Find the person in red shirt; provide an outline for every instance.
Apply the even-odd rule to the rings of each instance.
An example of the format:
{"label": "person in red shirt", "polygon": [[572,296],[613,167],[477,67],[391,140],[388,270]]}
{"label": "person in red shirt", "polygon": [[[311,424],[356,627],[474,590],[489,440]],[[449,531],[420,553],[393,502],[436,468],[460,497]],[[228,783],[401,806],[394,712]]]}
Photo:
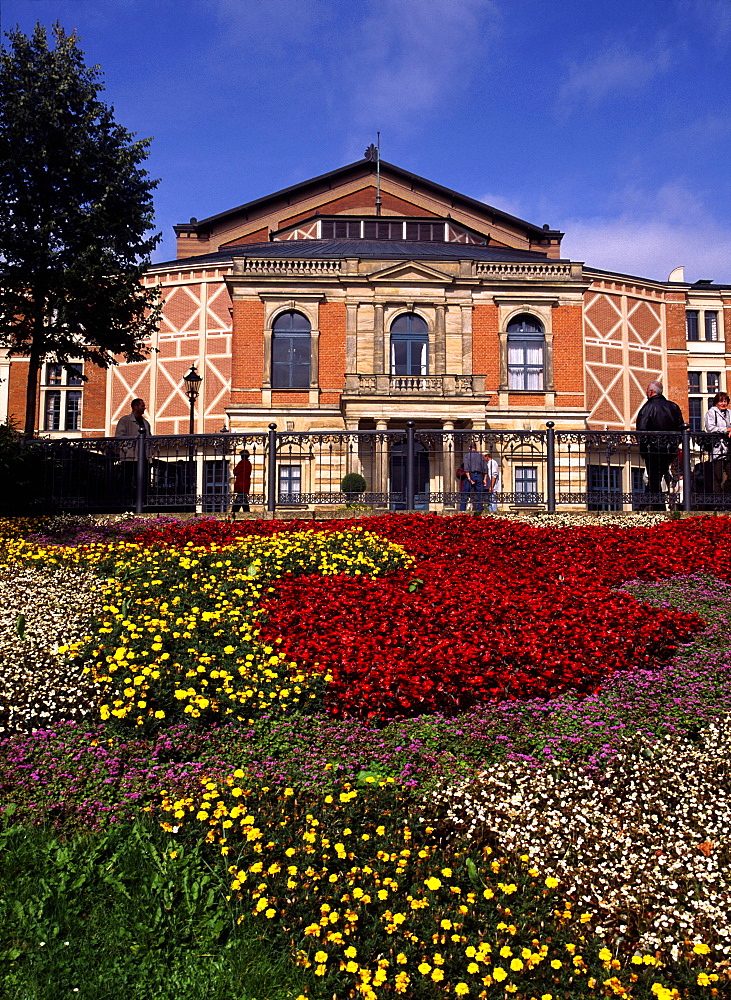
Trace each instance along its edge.
{"label": "person in red shirt", "polygon": [[234,468],[234,495],[231,509],[232,515],[241,509],[245,512],[249,512],[249,495],[251,481],[252,465],[249,459],[249,452],[243,449],[240,453],[240,460]]}

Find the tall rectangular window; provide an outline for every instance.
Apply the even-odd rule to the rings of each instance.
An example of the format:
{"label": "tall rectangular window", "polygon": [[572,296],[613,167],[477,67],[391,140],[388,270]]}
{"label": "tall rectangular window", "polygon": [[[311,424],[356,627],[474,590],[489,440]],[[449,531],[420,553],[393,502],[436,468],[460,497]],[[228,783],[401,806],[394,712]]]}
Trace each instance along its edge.
{"label": "tall rectangular window", "polygon": [[229,472],[229,461],[220,460],[204,460],[204,491],[203,512],[208,513],[213,513],[225,511],[227,506],[227,499]]}
{"label": "tall rectangular window", "polygon": [[538,471],[536,466],[530,467],[516,467],[514,473],[514,491],[516,495],[516,504],[521,505],[534,505],[538,502],[537,491]]}
{"label": "tall rectangular window", "polygon": [[301,465],[282,465],[278,467],[279,487],[279,496],[280,500],[299,498],[301,491]]}
{"label": "tall rectangular window", "polygon": [[83,370],[83,363],[79,362],[72,365],[57,363],[49,363],[44,366],[41,384],[41,405],[43,416],[43,429],[47,431],[80,431],[82,426]]}
{"label": "tall rectangular window", "polygon": [[688,372],[688,393],[701,393],[701,372]]}
{"label": "tall rectangular window", "polygon": [[704,316],[705,338],[706,341],[718,341],[718,314],[714,311],[705,311]]}
{"label": "tall rectangular window", "polygon": [[633,510],[644,508],[647,502],[645,495],[645,470],[641,468],[631,468],[631,481],[632,503]]}
{"label": "tall rectangular window", "polygon": [[69,390],[65,395],[65,430],[80,430],[81,426],[81,402],[82,394],[80,390]]}
{"label": "tall rectangular window", "polygon": [[706,392],[713,395],[719,391],[720,379],[720,372],[706,372]]}
{"label": "tall rectangular window", "polygon": [[703,428],[702,405],[702,400],[697,397],[689,397],[689,423],[691,431],[700,432]]}
{"label": "tall rectangular window", "polygon": [[587,506],[589,510],[621,510],[622,503],[621,476],[621,468],[612,466],[589,466],[589,494]]}
{"label": "tall rectangular window", "polygon": [[686,339],[689,341],[699,341],[699,336],[698,319],[699,315],[697,310],[686,310]]}
{"label": "tall rectangular window", "polygon": [[44,423],[44,430],[53,431],[61,429],[61,392],[57,390],[45,392]]}

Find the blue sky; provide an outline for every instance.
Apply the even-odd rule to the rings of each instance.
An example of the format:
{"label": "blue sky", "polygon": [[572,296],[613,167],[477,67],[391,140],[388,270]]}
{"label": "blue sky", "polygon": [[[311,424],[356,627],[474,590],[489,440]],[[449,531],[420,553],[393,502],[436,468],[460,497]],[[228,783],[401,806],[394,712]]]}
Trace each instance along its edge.
{"label": "blue sky", "polygon": [[203,218],[360,158],[380,128],[382,158],[530,221],[566,231],[564,254],[598,267],[662,279],[676,266],[685,264],[687,281],[708,278],[731,283],[731,155],[731,0],[32,0],[0,0],[3,32],[16,24],[29,33],[37,20],[77,30],[88,64],[99,63],[118,120],[140,136],[154,138],[148,169],[161,180],[155,197],[158,227],[164,236],[155,259],[175,257],[172,226],[193,216]]}

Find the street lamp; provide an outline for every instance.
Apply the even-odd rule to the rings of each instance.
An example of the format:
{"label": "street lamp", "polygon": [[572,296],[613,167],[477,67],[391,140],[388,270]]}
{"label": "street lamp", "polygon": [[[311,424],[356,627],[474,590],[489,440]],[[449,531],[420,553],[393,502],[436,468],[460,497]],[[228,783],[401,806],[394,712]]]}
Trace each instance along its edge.
{"label": "street lamp", "polygon": [[197,373],[195,365],[191,365],[191,369],[184,377],[183,381],[185,385],[185,393],[189,400],[190,404],[189,433],[191,436],[194,432],[194,404],[200,393],[200,387],[203,380]]}

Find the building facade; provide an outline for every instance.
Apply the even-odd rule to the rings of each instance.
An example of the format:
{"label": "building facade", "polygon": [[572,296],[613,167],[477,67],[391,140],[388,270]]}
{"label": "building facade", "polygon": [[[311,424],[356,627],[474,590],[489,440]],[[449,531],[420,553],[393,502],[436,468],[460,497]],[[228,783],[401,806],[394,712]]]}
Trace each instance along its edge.
{"label": "building facade", "polygon": [[[101,370],[44,365],[39,388],[37,426],[41,433],[54,437],[111,436],[133,397],[144,397],[154,434],[187,434],[190,408],[181,379],[194,363],[204,381],[194,420],[196,432],[261,432],[273,421],[282,431],[399,429],[410,419],[425,429],[536,430],[552,419],[558,429],[632,429],[648,380],[660,378],[695,428],[699,427],[710,396],[728,386],[731,330],[731,287],[704,281],[686,284],[680,268],[665,282],[605,272],[561,256],[562,232],[525,222],[390,164],[361,161],[212,217],[176,226],[178,259],[149,267],[145,282],[159,286],[165,307],[148,361]],[[26,361],[0,360],[0,416],[24,422]]]}

